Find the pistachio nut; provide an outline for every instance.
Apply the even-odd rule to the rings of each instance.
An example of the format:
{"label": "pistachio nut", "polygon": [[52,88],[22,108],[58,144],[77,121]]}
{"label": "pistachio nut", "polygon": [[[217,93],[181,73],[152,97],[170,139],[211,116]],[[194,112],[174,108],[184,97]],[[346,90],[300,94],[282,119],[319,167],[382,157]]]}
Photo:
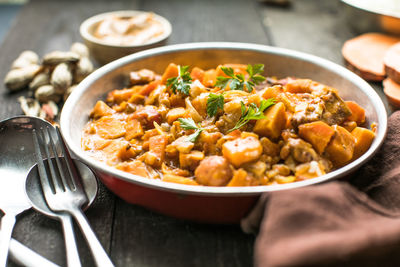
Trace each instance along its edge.
{"label": "pistachio nut", "polygon": [[15,69],[10,70],[6,76],[4,80],[4,82],[7,88],[11,91],[16,91],[24,88],[25,87],[32,81],[36,74],[40,72],[41,68],[41,66],[37,65],[28,65],[23,68]]}
{"label": "pistachio nut", "polygon": [[80,57],[77,53],[69,51],[65,52],[61,51],[55,51],[45,55],[43,58],[43,64],[46,65],[57,65],[61,63],[73,63],[79,61]]}
{"label": "pistachio nut", "polygon": [[75,71],[75,82],[78,83],[80,82],[92,72],[94,68],[92,63],[89,58],[83,56],[77,64]]}
{"label": "pistachio nut", "polygon": [[74,52],[80,56],[81,57],[89,57],[89,50],[87,46],[81,43],[77,42],[71,45],[70,51]]}
{"label": "pistachio nut", "polygon": [[64,93],[67,89],[67,88],[71,86],[73,77],[72,76],[71,70],[68,64],[66,63],[59,63],[55,68],[51,76],[50,82],[54,87],[54,88],[58,94],[64,94]]}
{"label": "pistachio nut", "polygon": [[44,86],[40,86],[36,91],[34,95],[37,100],[42,103],[44,103],[50,101],[59,102],[61,98],[61,95],[56,92],[55,88],[51,85],[42,85]]}
{"label": "pistachio nut", "polygon": [[27,98],[23,96],[22,96],[18,98],[21,108],[25,115],[32,116],[39,116],[41,108],[39,102],[35,99],[31,98]]}

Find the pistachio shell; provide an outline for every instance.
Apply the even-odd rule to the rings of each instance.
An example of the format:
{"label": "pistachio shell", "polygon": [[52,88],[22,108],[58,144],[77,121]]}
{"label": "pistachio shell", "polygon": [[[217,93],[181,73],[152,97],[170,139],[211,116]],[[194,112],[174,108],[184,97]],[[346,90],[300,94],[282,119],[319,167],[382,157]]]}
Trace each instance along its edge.
{"label": "pistachio shell", "polygon": [[85,57],[84,57],[80,59],[80,60],[77,64],[75,72],[75,82],[78,83],[80,82],[92,72],[94,68],[92,63],[89,58]]}
{"label": "pistachio shell", "polygon": [[62,64],[57,65],[54,70],[51,76],[51,80],[50,81],[53,86],[58,94],[64,94],[64,93],[67,89],[67,88],[71,86],[73,77],[70,69],[69,65],[65,63],[60,63]]}
{"label": "pistachio shell", "polygon": [[43,85],[49,84],[50,82],[50,75],[47,73],[42,72],[35,76],[31,83],[30,81],[29,88],[31,90],[35,90],[39,87]]}
{"label": "pistachio shell", "polygon": [[39,116],[41,108],[39,102],[36,100],[32,98],[27,98],[23,96],[22,96],[18,98],[21,108],[25,115],[32,116]]}
{"label": "pistachio shell", "polygon": [[51,85],[42,85],[44,86],[40,86],[36,91],[34,95],[37,100],[42,103],[50,101],[59,102],[61,98],[61,95],[56,92],[55,88]]}
{"label": "pistachio shell", "polygon": [[89,57],[89,50],[87,46],[82,43],[76,42],[71,45],[70,51],[74,52],[81,56],[82,57]]}
{"label": "pistachio shell", "polygon": [[72,63],[77,62],[80,58],[80,57],[77,53],[69,51],[65,52],[61,51],[55,51],[45,55],[43,59],[43,64],[46,65],[57,65],[61,63]]}
{"label": "pistachio shell", "polygon": [[48,120],[49,121],[53,121],[58,114],[59,109],[56,103],[52,101],[48,101],[48,102],[43,104],[41,110],[45,115],[44,119]]}
{"label": "pistachio shell", "polygon": [[40,66],[36,65],[29,65],[25,67],[18,69],[13,69],[9,71],[4,80],[4,82],[7,88],[11,91],[16,91],[22,89],[28,85],[33,79],[38,72],[40,72],[41,68]]}
{"label": "pistachio shell", "polygon": [[23,52],[19,55],[19,56],[12,64],[12,69],[21,68],[23,68],[29,65],[38,65],[39,63],[39,57],[35,52],[28,50]]}

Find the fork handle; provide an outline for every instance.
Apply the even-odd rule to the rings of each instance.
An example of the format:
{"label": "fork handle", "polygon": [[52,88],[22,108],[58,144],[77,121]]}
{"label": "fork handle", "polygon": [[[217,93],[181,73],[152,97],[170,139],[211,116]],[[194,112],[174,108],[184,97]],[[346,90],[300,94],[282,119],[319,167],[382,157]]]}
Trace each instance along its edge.
{"label": "fork handle", "polygon": [[60,217],[63,228],[65,243],[66,252],[67,260],[67,265],[71,267],[79,267],[82,265],[81,264],[77,247],[74,233],[73,228],[71,217],[69,214],[64,214]]}
{"label": "fork handle", "polygon": [[111,261],[101,244],[97,238],[90,225],[88,222],[86,217],[80,209],[74,209],[70,211],[72,215],[76,220],[87,242],[95,261],[96,265],[99,267],[112,267],[115,265]]}
{"label": "fork handle", "polygon": [[1,220],[0,237],[0,267],[6,266],[10,242],[12,233],[16,220],[15,214],[11,213],[5,213]]}

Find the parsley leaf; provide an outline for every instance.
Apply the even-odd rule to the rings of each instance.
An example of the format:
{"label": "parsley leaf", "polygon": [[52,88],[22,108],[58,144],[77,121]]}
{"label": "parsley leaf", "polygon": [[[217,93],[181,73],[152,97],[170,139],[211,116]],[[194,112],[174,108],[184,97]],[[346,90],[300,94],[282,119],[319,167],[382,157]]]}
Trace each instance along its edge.
{"label": "parsley leaf", "polygon": [[221,67],[221,70],[229,77],[218,76],[215,86],[224,89],[229,85],[230,90],[243,90],[246,88],[248,92],[252,91],[255,85],[258,85],[266,79],[262,74],[264,70],[264,64],[259,64],[251,65],[249,64],[246,69],[246,71],[249,75],[249,78],[246,80],[243,74],[234,74],[233,68],[229,67]]}
{"label": "parsley leaf", "polygon": [[224,104],[224,98],[223,94],[217,95],[219,94],[216,94],[210,93],[208,98],[207,101],[207,114],[211,117],[215,116],[217,113],[220,108],[222,111]]}
{"label": "parsley leaf", "polygon": [[189,72],[188,73],[189,66],[178,66],[178,77],[174,77],[167,79],[166,87],[167,85],[167,87],[171,86],[172,92],[176,95],[177,91],[185,95],[189,95],[190,85],[192,81],[192,79]]}
{"label": "parsley leaf", "polygon": [[195,130],[195,132],[187,137],[187,140],[191,142],[195,143],[197,139],[200,135],[201,133],[204,129],[199,126],[190,118],[179,118],[178,120],[180,123],[180,125],[183,129],[188,130]]}
{"label": "parsley leaf", "polygon": [[271,106],[275,104],[275,99],[271,98],[267,100],[261,100],[260,106],[258,107],[253,103],[251,103],[247,109],[243,102],[241,102],[241,116],[239,120],[236,124],[235,127],[227,132],[231,132],[237,129],[239,129],[245,125],[251,120],[257,120],[265,118],[264,113],[265,110]]}

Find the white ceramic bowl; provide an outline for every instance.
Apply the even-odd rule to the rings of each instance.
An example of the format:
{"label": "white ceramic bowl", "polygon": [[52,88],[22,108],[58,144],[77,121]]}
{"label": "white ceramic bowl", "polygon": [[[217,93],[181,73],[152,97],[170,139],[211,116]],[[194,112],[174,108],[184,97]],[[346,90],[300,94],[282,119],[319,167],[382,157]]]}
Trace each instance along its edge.
{"label": "white ceramic bowl", "polygon": [[143,50],[160,46],[165,45],[169,36],[171,35],[172,29],[171,25],[168,20],[163,17],[153,13],[153,17],[156,21],[160,22],[164,30],[162,34],[156,37],[151,39],[151,41],[141,45],[123,45],[111,44],[101,39],[94,36],[94,32],[101,21],[110,16],[123,17],[130,17],[149,12],[130,10],[125,10],[123,11],[116,11],[99,14],[89,18],[82,23],[80,27],[80,33],[90,51],[91,56],[97,61],[102,64],[107,63],[127,55]]}

